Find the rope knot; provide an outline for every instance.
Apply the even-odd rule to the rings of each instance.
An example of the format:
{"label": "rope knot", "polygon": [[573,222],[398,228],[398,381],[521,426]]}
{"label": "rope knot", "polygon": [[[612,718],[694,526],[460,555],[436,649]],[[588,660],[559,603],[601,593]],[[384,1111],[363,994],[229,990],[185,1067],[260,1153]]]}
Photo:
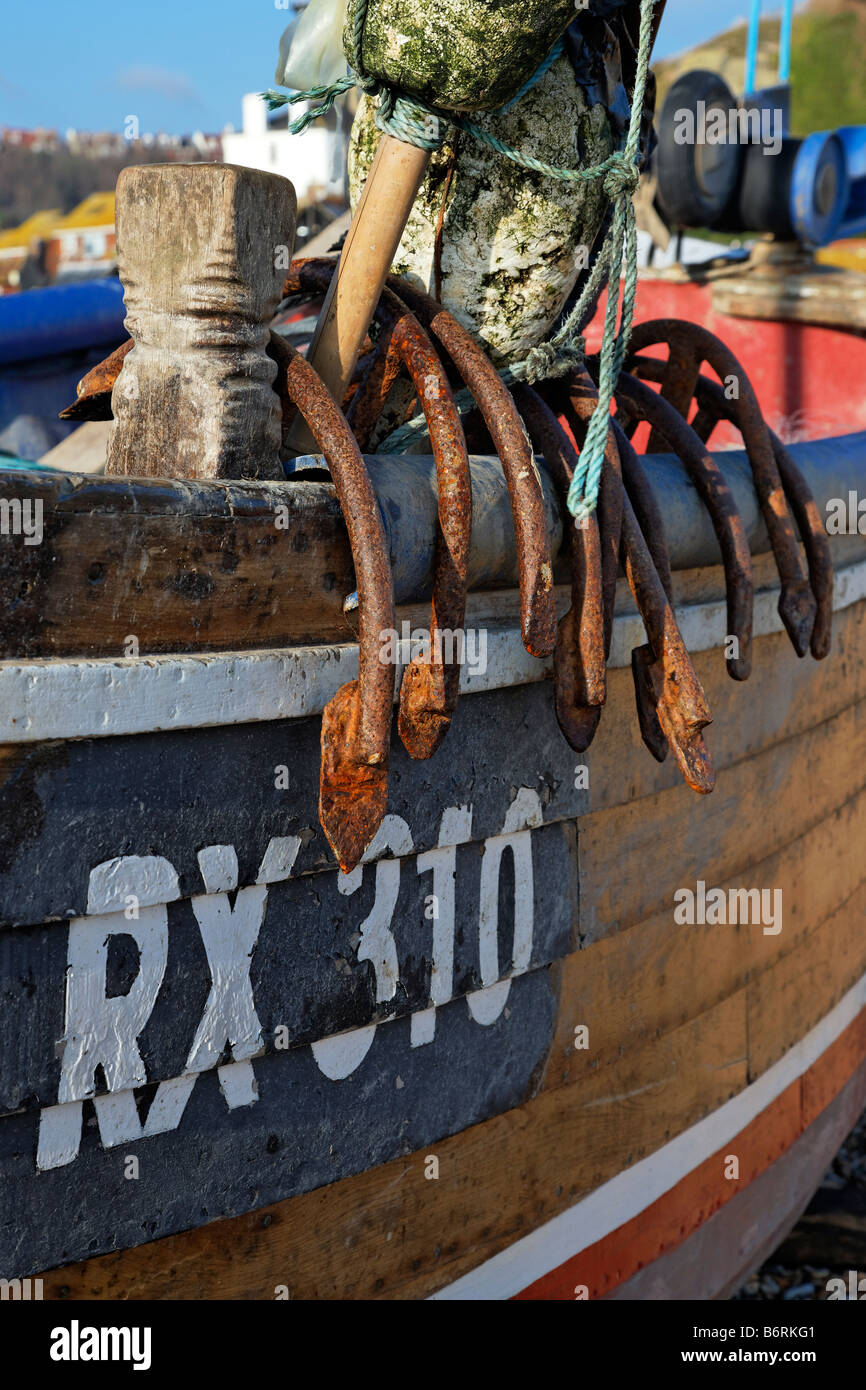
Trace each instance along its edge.
{"label": "rope knot", "polygon": [[640,172],[635,162],[627,158],[622,158],[611,167],[605,177],[603,186],[605,191],[610,198],[616,198],[625,193],[633,194],[639,185],[640,177]]}
{"label": "rope knot", "polygon": [[402,96],[384,84],[377,84],[376,89],[381,95],[374,119],[375,126],[385,133],[423,149],[433,151],[441,147],[447,135],[448,122],[440,117],[436,111],[424,104]]}
{"label": "rope knot", "polygon": [[520,378],[530,384],[540,381],[557,379],[583,366],[585,353],[585,341],[582,335],[577,335],[567,342],[545,341],[530,349],[523,363]]}
{"label": "rope knot", "polygon": [[379,94],[381,90],[381,85],[376,78],[363,73],[352,70],[352,75],[354,78],[356,86],[369,95],[374,96]]}
{"label": "rope knot", "polygon": [[524,361],[523,379],[530,384],[549,378],[557,362],[557,350],[551,341],[545,341],[531,348]]}

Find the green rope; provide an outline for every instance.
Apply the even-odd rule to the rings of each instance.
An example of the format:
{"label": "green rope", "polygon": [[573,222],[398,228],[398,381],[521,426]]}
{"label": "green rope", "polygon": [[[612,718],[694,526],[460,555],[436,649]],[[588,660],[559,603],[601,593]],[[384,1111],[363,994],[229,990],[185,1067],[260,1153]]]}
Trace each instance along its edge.
{"label": "green rope", "polygon": [[[561,169],[522,153],[463,115],[446,112],[418,99],[409,98],[364,73],[362,59],[363,32],[369,0],[350,0],[351,30],[350,74],[336,83],[289,95],[270,91],[263,94],[271,109],[301,101],[322,102],[289,124],[296,134],[331,109],[336,98],[355,85],[380,99],[374,122],[381,131],[430,151],[442,145],[450,123],[519,165],[540,175],[573,182],[587,182],[601,178],[614,209],[611,226],[582,293],[564,323],[549,340],[532,348],[524,359],[501,372],[504,382],[530,382],[563,376],[584,362],[584,342],[579,330],[608,273],[608,290],[599,370],[598,401],[592,415],[568,495],[568,507],[578,523],[592,514],[596,507],[613,397],[625,355],[632,325],[637,282],[637,239],[633,195],[639,183],[639,141],[652,38],[652,19],[655,0],[642,0],[636,74],[625,146],[591,169]],[[379,448],[384,452],[397,452],[409,438],[418,438],[425,428],[421,419],[396,430]],[[521,98],[547,70],[564,49],[560,40],[527,84],[503,110]],[[617,327],[620,279],[624,280],[622,310]],[[459,405],[471,400],[468,392],[460,392]]]}

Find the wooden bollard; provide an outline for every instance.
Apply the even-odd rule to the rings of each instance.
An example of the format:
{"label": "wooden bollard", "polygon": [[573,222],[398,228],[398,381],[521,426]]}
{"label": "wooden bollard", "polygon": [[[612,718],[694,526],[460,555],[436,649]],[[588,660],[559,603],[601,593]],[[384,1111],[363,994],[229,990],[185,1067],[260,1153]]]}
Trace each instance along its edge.
{"label": "wooden bollard", "polygon": [[122,172],[117,183],[117,244],[119,273],[125,289],[126,327],[134,342],[112,391],[113,423],[105,472],[112,474],[190,478],[280,478],[281,406],[273,385],[278,367],[266,352],[270,321],[277,307],[294,239],[296,200],[292,184],[281,176],[225,164],[131,166]]}

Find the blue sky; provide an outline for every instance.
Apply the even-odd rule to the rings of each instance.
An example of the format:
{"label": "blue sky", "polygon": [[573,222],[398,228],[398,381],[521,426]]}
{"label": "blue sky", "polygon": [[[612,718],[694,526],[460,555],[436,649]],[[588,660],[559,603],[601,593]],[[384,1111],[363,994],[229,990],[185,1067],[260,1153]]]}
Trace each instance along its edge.
{"label": "blue sky", "polygon": [[[279,0],[96,0],[64,0],[9,0],[0,30],[0,124],[121,130],[128,115],[138,116],[141,132],[161,129],[174,132],[218,131],[229,121],[239,126],[241,94],[272,83],[279,37],[289,17]],[[656,50],[658,57],[674,53],[722,29],[747,12],[747,0],[668,0]],[[763,7],[768,14],[776,6],[769,0]]]}

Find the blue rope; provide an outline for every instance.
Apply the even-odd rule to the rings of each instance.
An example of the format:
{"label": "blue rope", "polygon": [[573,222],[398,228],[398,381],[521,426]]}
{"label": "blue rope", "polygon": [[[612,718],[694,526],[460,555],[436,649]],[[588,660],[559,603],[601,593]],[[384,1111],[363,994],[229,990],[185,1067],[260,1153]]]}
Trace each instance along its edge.
{"label": "blue rope", "polygon": [[[518,165],[540,175],[572,182],[589,182],[600,178],[614,208],[611,226],[582,293],[563,325],[549,340],[532,348],[524,359],[499,373],[506,383],[536,381],[564,375],[583,364],[585,345],[579,330],[601,288],[607,270],[608,290],[599,372],[598,397],[568,494],[568,506],[577,523],[592,514],[596,507],[613,395],[625,355],[632,325],[637,282],[637,239],[633,196],[640,179],[638,164],[640,133],[652,38],[652,16],[656,0],[642,0],[636,75],[628,130],[623,148],[589,169],[559,168],[522,153],[468,118],[408,97],[363,72],[361,49],[369,0],[351,0],[350,74],[334,83],[293,94],[263,92],[270,110],[301,101],[317,101],[321,104],[297,117],[288,128],[300,134],[311,122],[330,111],[337,97],[355,86],[380,99],[374,122],[381,131],[430,151],[442,145],[449,125],[457,127]],[[560,39],[527,83],[501,111],[507,111],[541,79],[565,49]],[[392,434],[380,447],[381,452],[398,452],[408,439],[420,436],[424,423],[413,421]],[[617,325],[620,279],[624,280],[622,311]],[[472,401],[467,392],[456,399]]]}
{"label": "blue rope", "polygon": [[521,101],[546,74],[555,62],[565,54],[565,45],[563,40],[559,39],[554,45],[550,52],[529,79],[512,99],[498,110],[495,114],[500,115],[506,113]]}

